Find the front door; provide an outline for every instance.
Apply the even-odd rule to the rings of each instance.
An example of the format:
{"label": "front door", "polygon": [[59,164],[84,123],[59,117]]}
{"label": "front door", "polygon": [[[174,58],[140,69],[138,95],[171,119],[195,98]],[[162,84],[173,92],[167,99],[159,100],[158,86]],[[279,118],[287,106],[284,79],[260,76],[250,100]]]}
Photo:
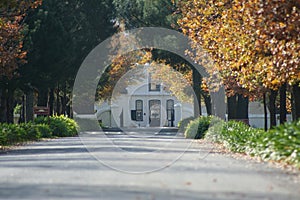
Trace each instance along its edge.
{"label": "front door", "polygon": [[149,119],[149,123],[150,127],[158,127],[160,126],[161,116],[161,104],[160,100],[150,100],[149,103],[149,114],[150,112]]}

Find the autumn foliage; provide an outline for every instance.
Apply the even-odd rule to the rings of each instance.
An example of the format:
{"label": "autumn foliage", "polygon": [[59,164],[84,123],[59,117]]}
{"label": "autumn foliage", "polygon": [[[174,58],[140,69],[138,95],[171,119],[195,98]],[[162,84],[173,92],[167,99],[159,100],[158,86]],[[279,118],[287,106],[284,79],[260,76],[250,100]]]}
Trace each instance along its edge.
{"label": "autumn foliage", "polygon": [[[254,0],[248,1],[226,0],[204,1],[200,0],[180,1],[179,6],[182,16],[179,22],[184,34],[188,35],[195,44],[200,44],[209,54],[215,62],[215,67],[221,74],[228,91],[233,90],[233,92],[252,92],[257,93],[266,89],[277,89],[286,82],[293,84],[299,81],[299,65],[300,39],[299,35],[300,27],[299,3],[295,1],[264,1]],[[197,61],[201,55],[201,48],[193,58]]]}
{"label": "autumn foliage", "polygon": [[23,40],[24,36],[23,31],[25,25],[23,21],[27,13],[29,8],[35,8],[43,2],[40,0],[33,1],[29,0],[18,1],[16,0],[7,0],[1,2],[0,5],[1,14],[0,15],[0,78],[7,77],[5,78],[11,79],[15,75],[15,71],[19,65],[25,62],[26,53],[23,49]]}
{"label": "autumn foliage", "polygon": [[189,52],[195,61],[201,63],[204,52],[208,54],[214,62],[213,68],[208,70],[211,74],[218,71],[222,78],[222,84],[224,84],[228,95],[241,94],[253,98],[260,98],[267,93],[273,93],[286,85],[293,87],[298,85],[300,80],[300,2],[288,0],[277,1],[273,0],[268,1],[256,0],[181,0],[175,1],[178,7],[178,13],[182,15],[178,22],[182,30],[191,40],[191,44],[195,52]]}
{"label": "autumn foliage", "polygon": [[[110,66],[107,69],[107,73],[108,77],[103,77],[105,78],[100,79],[101,84],[97,92],[98,99],[110,99],[112,95],[114,89],[117,83],[123,85],[127,85],[131,83],[126,82],[122,83],[118,83],[121,77],[125,75],[129,70],[136,68],[136,64],[144,64],[150,61],[152,57],[152,53],[148,50],[142,49],[141,50],[135,36],[128,33],[126,31],[125,25],[123,21],[119,21],[121,22],[117,22],[115,26],[117,27],[119,34],[113,35],[110,46],[111,48],[111,54],[110,56],[112,61]],[[133,52],[132,49],[137,49]]]}

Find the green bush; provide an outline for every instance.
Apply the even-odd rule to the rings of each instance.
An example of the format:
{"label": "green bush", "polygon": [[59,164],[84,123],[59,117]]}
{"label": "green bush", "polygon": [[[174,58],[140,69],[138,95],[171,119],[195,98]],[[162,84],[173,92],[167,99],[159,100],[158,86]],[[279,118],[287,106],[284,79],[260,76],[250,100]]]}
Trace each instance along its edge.
{"label": "green bush", "polygon": [[16,125],[12,124],[1,124],[1,137],[2,139],[1,144],[2,142],[1,146],[5,146],[19,143],[23,142],[24,138],[23,136],[25,133],[24,129]]}
{"label": "green bush", "polygon": [[195,117],[190,117],[186,118],[178,122],[178,126],[179,130],[178,131],[182,133],[184,133],[188,125],[191,121],[195,119]]}
{"label": "green bush", "polygon": [[24,131],[23,135],[22,133],[23,138],[25,141],[28,140],[34,141],[40,139],[41,137],[41,133],[40,131],[36,125],[31,123],[31,122],[27,123],[24,123],[19,125],[19,127],[21,127]]}
{"label": "green bush", "polygon": [[7,146],[25,142],[28,141],[34,141],[40,139],[41,136],[40,132],[36,126],[31,123],[27,123],[29,124],[19,124],[21,125],[13,124],[0,124],[0,145],[3,146]]}
{"label": "green bush", "polygon": [[206,138],[208,138],[212,139],[217,142],[222,142],[226,147],[235,152],[242,152],[251,151],[249,150],[257,145],[257,140],[262,136],[264,132],[262,130],[256,129],[253,128],[249,126],[242,122],[234,121],[229,121],[228,123],[224,123],[217,133],[214,129],[209,130],[206,135]]}
{"label": "green bush", "polygon": [[49,126],[50,125],[44,124],[36,124],[37,128],[39,131],[41,135],[41,138],[52,138],[53,134],[52,136],[52,132]]}
{"label": "green bush", "polygon": [[266,132],[260,129],[252,128],[242,122],[230,121],[228,123],[224,123],[217,131],[213,128],[219,126],[217,125],[207,131],[205,138],[209,139],[215,142],[219,142],[224,144],[224,146],[234,152],[245,153],[252,156],[259,156],[264,160],[268,160],[281,161],[286,163],[293,164],[300,167],[300,121],[292,123],[286,123],[277,127]]}
{"label": "green bush", "polygon": [[200,117],[195,119],[191,121],[190,122],[187,126],[186,130],[184,134],[186,138],[195,139],[200,139],[204,137],[204,134],[208,129],[211,123],[212,118],[211,116],[205,117],[207,116],[200,116]]}
{"label": "green bush", "polygon": [[296,122],[286,123],[275,128],[269,131],[265,138],[261,143],[260,150],[262,151],[258,151],[258,154],[265,159],[269,160],[284,161],[288,163],[292,163],[298,165],[300,168],[300,121]]}
{"label": "green bush", "polygon": [[64,137],[71,137],[77,135],[77,127],[78,129],[76,122],[72,119],[69,118],[62,115],[61,116],[43,117],[39,117],[35,119],[34,123],[39,124],[48,124],[52,133],[53,136]]}
{"label": "green bush", "polygon": [[21,124],[12,124],[0,123],[0,146],[3,147],[17,144],[22,143],[28,141],[36,141],[42,138],[50,138],[53,136],[67,137],[71,136],[75,136],[77,133],[77,125],[75,121],[66,117],[62,116],[55,116],[53,117],[40,117],[35,119],[34,123],[30,122]]}

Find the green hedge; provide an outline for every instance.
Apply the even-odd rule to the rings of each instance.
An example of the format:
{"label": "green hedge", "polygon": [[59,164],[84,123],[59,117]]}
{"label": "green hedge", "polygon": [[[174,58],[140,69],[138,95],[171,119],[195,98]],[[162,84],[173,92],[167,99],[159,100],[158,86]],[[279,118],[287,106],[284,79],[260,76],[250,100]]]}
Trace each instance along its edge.
{"label": "green hedge", "polygon": [[200,139],[204,137],[204,134],[208,129],[211,123],[212,118],[211,116],[205,117],[207,116],[200,116],[200,117],[193,120],[189,122],[185,131],[184,134],[186,138],[195,139]]}
{"label": "green hedge", "polygon": [[28,141],[36,141],[42,138],[48,138],[52,137],[50,128],[46,125],[40,124],[27,123],[25,124],[18,124],[20,125],[14,124],[0,124],[0,146],[8,146],[21,143]]}
{"label": "green hedge", "polygon": [[259,143],[260,144],[255,153],[259,155],[263,158],[267,160],[286,161],[284,162],[296,164],[300,167],[300,121],[296,122],[286,123],[271,130],[266,135],[266,137],[260,140]]}
{"label": "green hedge", "polygon": [[42,138],[52,138],[53,136],[62,137],[68,137],[77,135],[77,125],[75,121],[64,116],[55,116],[51,117],[41,117],[37,118],[32,122],[20,124],[8,124],[4,123],[0,124],[0,146],[2,147],[19,144],[28,141],[36,141]]}
{"label": "green hedge", "polygon": [[295,166],[300,167],[300,121],[292,123],[286,123],[266,132],[260,129],[256,129],[249,126],[241,122],[231,121],[227,122],[219,123],[207,130],[205,137],[215,142],[222,143],[226,147],[232,151],[235,152],[245,153],[252,156],[258,156],[265,160],[271,160],[284,162],[290,164],[297,165]]}
{"label": "green hedge", "polygon": [[78,128],[77,124],[74,120],[69,118],[62,115],[61,116],[43,117],[39,117],[34,120],[34,123],[37,124],[48,124],[52,132],[53,136],[62,137],[69,137],[76,136],[78,132],[77,130]]}

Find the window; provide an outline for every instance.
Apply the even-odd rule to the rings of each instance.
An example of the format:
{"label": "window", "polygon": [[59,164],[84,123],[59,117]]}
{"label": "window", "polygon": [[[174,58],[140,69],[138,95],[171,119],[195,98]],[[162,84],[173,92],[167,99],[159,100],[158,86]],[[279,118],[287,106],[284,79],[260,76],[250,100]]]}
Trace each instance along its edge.
{"label": "window", "polygon": [[152,82],[151,75],[150,73],[149,76],[149,91],[160,91],[161,89],[160,90],[161,86],[161,85],[153,81]]}
{"label": "window", "polygon": [[141,100],[136,100],[136,121],[143,121],[143,101]]}

